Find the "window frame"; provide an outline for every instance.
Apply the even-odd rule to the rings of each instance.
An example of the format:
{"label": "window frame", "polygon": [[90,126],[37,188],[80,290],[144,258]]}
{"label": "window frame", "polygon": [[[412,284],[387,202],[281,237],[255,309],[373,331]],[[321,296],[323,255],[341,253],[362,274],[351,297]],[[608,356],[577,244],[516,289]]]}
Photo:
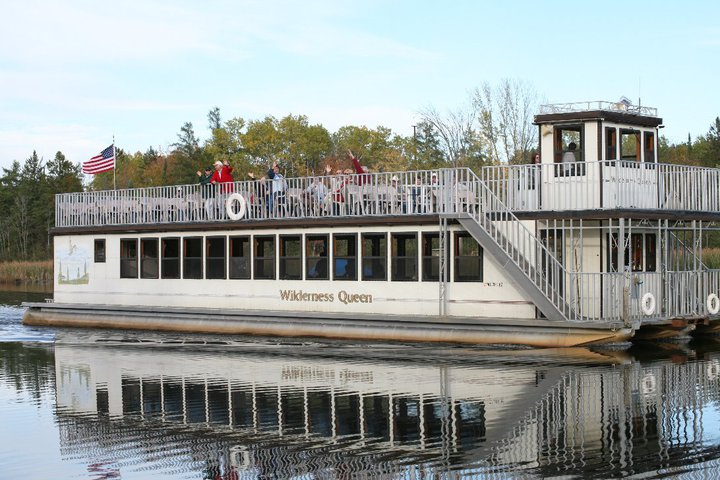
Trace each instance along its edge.
{"label": "window frame", "polygon": [[[182,279],[204,279],[204,274],[203,267],[204,237],[200,236],[182,237]],[[200,256],[188,256],[188,248],[189,242],[194,242],[200,240],[199,250]],[[189,276],[188,271],[194,270],[199,267],[199,274],[193,274]]]}
{"label": "window frame", "polygon": [[[276,270],[277,263],[276,259],[277,255],[276,248],[277,244],[276,235],[254,235],[252,238],[252,251],[253,255],[252,266],[252,274],[254,280],[275,280],[277,275]],[[270,243],[270,256],[262,255],[258,255],[258,249],[261,241],[263,244]]]}
{"label": "window frame", "polygon": [[[228,270],[228,278],[233,280],[238,279],[252,279],[252,240],[250,235],[243,235],[241,236],[230,236],[228,242],[228,257],[229,261]],[[241,246],[244,239],[245,241],[245,248],[243,249],[244,255],[236,256],[233,255],[233,246],[235,242],[240,242]],[[245,275],[235,274],[243,269],[235,267],[234,259],[246,260],[246,269],[247,273]]]}
{"label": "window frame", "polygon": [[[335,233],[332,237],[333,280],[342,281],[358,281],[358,271],[357,267],[358,259],[358,233]],[[352,245],[353,255],[345,255],[338,255],[338,240],[344,241],[352,239],[347,245]],[[345,271],[348,272],[348,266],[352,265],[350,273],[341,277],[337,275],[338,267],[338,260],[345,260],[346,264]]]}
{"label": "window frame", "polygon": [[[329,268],[329,263],[330,259],[329,254],[329,234],[306,234],[304,243],[305,265],[305,278],[308,280],[329,280],[330,276]],[[315,251],[311,252],[311,242],[316,242],[318,241],[324,241],[324,255],[311,255]],[[322,270],[323,260],[324,262],[324,275],[310,276],[310,272],[314,270],[316,273],[319,265]]]}
{"label": "window frame", "polygon": [[[452,277],[454,282],[459,283],[471,283],[476,282],[481,284],[484,280],[484,253],[483,249],[479,244],[472,236],[469,232],[461,231],[455,231],[453,234],[453,273]],[[478,263],[478,272],[479,277],[460,276],[460,264],[466,265],[470,259],[475,259]],[[472,240],[477,246],[478,251],[477,255],[460,255],[461,245],[462,242],[460,240],[466,238]]]}
{"label": "window frame", "polygon": [[[419,279],[419,270],[418,259],[419,255],[418,232],[391,232],[390,235],[391,281],[396,282],[417,282]],[[408,254],[407,249],[411,249],[414,245],[414,254]],[[401,250],[401,245],[404,254],[400,255],[398,251]],[[402,241],[402,244],[397,242]],[[403,268],[400,268],[401,264]]]}
{"label": "window frame", "polygon": [[[387,264],[388,254],[388,244],[387,233],[369,232],[361,234],[360,240],[361,252],[361,277],[362,281],[388,281],[388,268]],[[365,239],[371,240],[377,239],[384,243],[384,247],[379,244],[378,250],[382,249],[384,252],[378,255],[367,255]],[[366,263],[368,260],[373,267],[377,266],[383,268],[381,275],[375,274],[374,267],[371,274],[366,274]],[[374,245],[371,247],[374,249]]]}
{"label": "window frame", "polygon": [[[205,262],[205,279],[227,279],[227,237],[223,235],[217,235],[215,236],[209,236],[205,237]],[[217,241],[221,241],[222,245],[221,252],[222,250],[222,257],[214,256],[210,256],[212,244]],[[218,265],[222,265],[222,275],[216,275],[214,270]]]}
{"label": "window frame", "polygon": [[[157,237],[142,237],[140,240],[140,278],[147,279],[159,279],[160,275],[159,254],[159,241]],[[147,246],[154,244],[155,256],[146,255]],[[148,270],[146,273],[146,267]]]}
{"label": "window frame", "polygon": [[[164,237],[160,239],[160,279],[180,279],[182,275],[181,260],[182,254],[181,237]],[[175,242],[176,246],[177,256],[166,256],[166,245],[171,242]],[[169,277],[166,272],[167,268],[166,265],[170,264],[170,261],[174,263],[176,268],[177,274]]]}
{"label": "window frame", "polygon": [[97,237],[94,241],[94,263],[106,263],[106,238],[98,239]]}
{"label": "window frame", "polygon": [[[139,276],[139,243],[138,238],[120,238],[120,279],[124,278],[137,279]],[[134,250],[134,256],[125,255],[126,249],[123,245],[132,245]],[[134,276],[123,272],[126,272],[129,267],[134,269]]]}
{"label": "window frame", "polygon": [[[286,235],[279,235],[279,249],[278,253],[279,267],[279,280],[302,280],[303,276],[303,239],[302,235],[284,234]],[[287,244],[291,242],[297,242],[298,255],[292,255],[286,254]],[[298,272],[288,273],[288,267],[294,264],[298,264],[295,267]]]}

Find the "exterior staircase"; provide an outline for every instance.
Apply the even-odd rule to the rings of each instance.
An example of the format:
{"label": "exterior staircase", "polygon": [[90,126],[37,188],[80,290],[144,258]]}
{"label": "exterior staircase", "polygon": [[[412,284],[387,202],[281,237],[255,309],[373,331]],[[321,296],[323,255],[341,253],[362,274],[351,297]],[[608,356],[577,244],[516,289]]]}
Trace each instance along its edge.
{"label": "exterior staircase", "polygon": [[443,169],[440,173],[442,178],[440,184],[451,186],[439,192],[438,210],[441,217],[457,220],[464,229],[471,234],[484,250],[490,254],[515,283],[533,302],[546,318],[553,321],[569,321],[580,322],[588,320],[577,316],[566,300],[562,291],[555,285],[564,283],[568,277],[566,269],[531,230],[516,217],[504,203],[471,170]]}

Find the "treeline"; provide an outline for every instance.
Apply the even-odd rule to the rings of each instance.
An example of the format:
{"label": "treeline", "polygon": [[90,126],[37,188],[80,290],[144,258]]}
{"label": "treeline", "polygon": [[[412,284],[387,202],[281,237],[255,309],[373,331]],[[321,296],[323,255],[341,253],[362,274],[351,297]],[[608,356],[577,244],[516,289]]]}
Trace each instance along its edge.
{"label": "treeline", "polygon": [[22,164],[18,161],[14,161],[9,169],[4,167],[0,181],[0,256],[0,261],[12,261],[50,258],[52,250],[51,238],[49,232],[55,221],[54,197],[58,193],[83,191],[81,168],[79,164],[71,162],[61,152],[57,152],[54,158],[45,162],[33,152]]}
{"label": "treeline", "polygon": [[[335,169],[349,167],[346,153],[349,149],[374,171],[396,171],[445,167],[466,167],[477,169],[485,165],[529,163],[537,147],[537,127],[532,124],[534,116],[539,110],[538,96],[529,84],[518,81],[504,80],[496,86],[486,84],[472,92],[464,105],[444,112],[429,107],[422,111],[417,125],[408,126],[408,134],[399,134],[386,127],[344,126],[332,133],[320,124],[311,124],[305,115],[289,115],[280,119],[270,116],[255,121],[238,117],[222,120],[220,108],[214,108],[207,114],[211,137],[201,141],[190,122],[182,126],[175,142],[162,152],[149,147],[145,152],[129,153],[119,146],[117,153],[116,184],[119,189],[197,183],[196,172],[218,160],[227,159],[235,169],[238,181],[249,171],[261,177],[271,164],[277,161],[286,177],[303,176],[321,172],[327,163]],[[89,184],[83,186],[80,162],[71,162],[59,151],[51,161],[45,162],[34,153],[22,163],[15,161],[9,169],[3,168],[0,184],[0,261],[47,259],[51,257],[52,248],[49,230],[54,224],[54,196],[57,192],[113,189],[113,172],[93,176]],[[720,167],[720,118],[716,118],[708,133],[679,144],[672,144],[660,137],[659,162]]]}

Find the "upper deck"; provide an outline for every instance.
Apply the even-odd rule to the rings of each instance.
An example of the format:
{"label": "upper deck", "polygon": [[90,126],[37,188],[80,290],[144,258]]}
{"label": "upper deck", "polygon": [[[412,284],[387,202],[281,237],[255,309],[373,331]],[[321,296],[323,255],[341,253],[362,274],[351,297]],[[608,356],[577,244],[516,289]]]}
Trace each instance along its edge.
{"label": "upper deck", "polygon": [[378,219],[392,217],[401,222],[437,215],[480,210],[490,213],[509,210],[521,218],[553,218],[564,217],[606,218],[620,213],[629,217],[720,220],[720,169],[617,160],[579,162],[573,165],[550,163],[485,167],[477,175],[468,169],[448,169],[284,179],[274,195],[272,181],[243,181],[203,190],[200,185],[186,185],[60,194],[56,196],[55,231],[94,230],[111,226],[158,226],[176,224],[208,224],[231,221],[225,202],[231,192],[241,194],[247,205],[245,213],[237,222],[306,221],[310,219]]}

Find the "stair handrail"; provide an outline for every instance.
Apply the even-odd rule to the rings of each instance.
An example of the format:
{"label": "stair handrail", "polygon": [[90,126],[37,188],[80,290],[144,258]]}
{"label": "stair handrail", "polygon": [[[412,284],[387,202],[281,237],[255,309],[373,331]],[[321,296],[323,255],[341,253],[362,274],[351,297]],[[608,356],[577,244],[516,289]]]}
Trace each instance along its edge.
{"label": "stair handrail", "polygon": [[[485,183],[469,168],[463,169],[447,169],[443,171],[443,186],[452,186],[452,189],[445,188],[445,197],[441,203],[441,212],[446,214],[467,213],[487,232],[492,240],[507,254],[510,259],[557,308],[566,320],[571,320],[571,309],[563,294],[556,286],[552,286],[550,277],[562,279],[564,283],[568,278],[568,271],[535,234],[522,223],[519,219]],[[458,194],[462,176],[466,177],[471,188],[462,192],[474,193],[474,207],[466,196],[463,200]],[[515,230],[513,241],[494,224],[495,221],[509,222]],[[540,266],[543,258],[548,272],[553,272],[549,275],[545,274]],[[527,249],[534,248],[536,257],[534,262]],[[488,217],[488,213],[502,217],[494,220]],[[447,198],[450,193],[454,193],[454,198]]]}

